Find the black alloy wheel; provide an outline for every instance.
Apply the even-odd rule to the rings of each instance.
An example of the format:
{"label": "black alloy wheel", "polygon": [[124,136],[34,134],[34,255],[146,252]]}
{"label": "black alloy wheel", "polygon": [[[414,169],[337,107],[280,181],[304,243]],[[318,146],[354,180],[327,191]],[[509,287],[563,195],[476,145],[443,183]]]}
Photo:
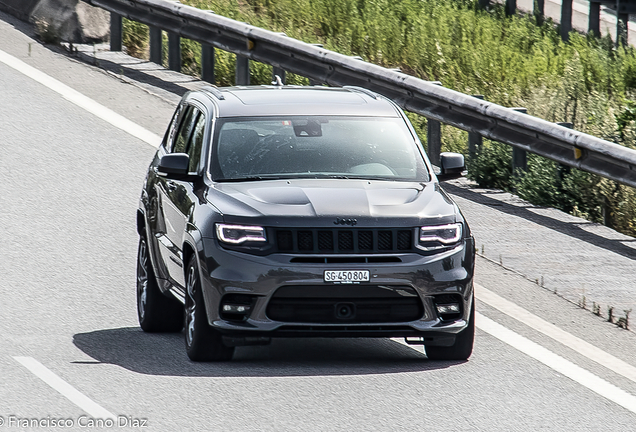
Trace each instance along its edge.
{"label": "black alloy wheel", "polygon": [[234,348],[225,346],[222,341],[222,337],[220,333],[211,327],[208,323],[201,287],[198,263],[195,255],[190,260],[186,270],[185,332],[185,342],[187,355],[193,361],[221,361],[230,360],[234,352]]}
{"label": "black alloy wheel", "polygon": [[156,278],[150,260],[147,238],[142,235],[139,240],[136,281],[137,285],[136,293],[137,301],[137,313],[140,326],[145,332],[180,332],[183,327],[183,307],[176,299],[172,299],[162,294],[158,286]]}

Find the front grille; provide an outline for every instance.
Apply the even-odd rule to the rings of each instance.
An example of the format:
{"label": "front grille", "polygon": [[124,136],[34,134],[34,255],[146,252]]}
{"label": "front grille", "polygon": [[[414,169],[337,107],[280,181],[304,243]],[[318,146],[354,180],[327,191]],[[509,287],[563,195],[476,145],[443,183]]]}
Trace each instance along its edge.
{"label": "front grille", "polygon": [[315,264],[345,264],[354,263],[358,264],[373,263],[401,263],[402,259],[396,256],[384,256],[380,255],[372,256],[335,256],[337,257],[327,256],[328,257],[311,255],[309,256],[295,257],[290,259],[290,263]]}
{"label": "front grille", "polygon": [[410,231],[398,231],[398,232],[397,244],[398,250],[402,250],[409,249],[411,246],[411,236],[412,232]]}
{"label": "front grille", "polygon": [[294,248],[294,244],[292,235],[291,231],[287,231],[279,230],[276,237],[277,239],[278,248],[284,250],[291,250]]}
{"label": "front grille", "polygon": [[297,243],[299,251],[313,251],[314,249],[313,233],[310,231],[298,231],[297,236],[298,239]]}
{"label": "front grille", "polygon": [[269,301],[266,311],[267,316],[273,320],[281,322],[327,324],[337,323],[344,324],[386,323],[410,322],[422,318],[424,311],[422,301],[413,288],[407,287],[392,287],[369,285],[336,286],[322,285],[320,286],[288,286],[279,288]]}
{"label": "front grille", "polygon": [[318,247],[320,251],[330,251],[334,249],[333,236],[330,231],[318,231]]}
{"label": "front grille", "polygon": [[358,246],[360,250],[365,252],[373,250],[373,231],[365,230],[359,230],[358,233]]}
{"label": "front grille", "polygon": [[352,254],[361,253],[365,254],[376,253],[398,253],[412,251],[414,247],[413,240],[413,229],[275,229],[276,246],[279,252],[300,253],[333,253]]}

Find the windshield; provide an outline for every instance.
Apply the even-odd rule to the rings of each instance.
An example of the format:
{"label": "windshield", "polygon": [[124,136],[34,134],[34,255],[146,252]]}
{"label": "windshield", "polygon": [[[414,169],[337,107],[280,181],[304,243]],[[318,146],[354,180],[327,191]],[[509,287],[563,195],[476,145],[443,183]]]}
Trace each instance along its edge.
{"label": "windshield", "polygon": [[214,140],[211,175],[217,181],[234,181],[279,178],[354,178],[419,181],[429,181],[429,175],[422,156],[412,135],[402,118],[366,117],[323,117],[251,118],[221,119],[217,124]]}

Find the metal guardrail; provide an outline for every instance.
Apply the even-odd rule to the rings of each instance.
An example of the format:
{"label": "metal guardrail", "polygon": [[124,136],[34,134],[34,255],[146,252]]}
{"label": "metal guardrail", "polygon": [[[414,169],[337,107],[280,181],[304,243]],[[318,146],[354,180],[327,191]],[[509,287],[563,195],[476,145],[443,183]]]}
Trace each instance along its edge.
{"label": "metal guardrail", "polygon": [[420,114],[434,121],[438,121],[493,140],[509,144],[519,149],[535,153],[563,164],[587,171],[636,188],[636,151],[565,127],[410,76],[290,38],[286,36],[168,0],[82,0],[90,4],[139,22],[260,62],[333,86],[355,85],[369,89],[392,99],[406,110]]}
{"label": "metal guardrail", "polygon": [[[636,13],[636,0],[589,0],[588,19],[588,32],[594,33],[597,37],[601,37],[601,22],[600,17],[601,5],[614,10],[617,18],[616,31],[616,45],[627,45],[629,14]],[[573,0],[561,0],[561,12],[559,29],[562,40],[569,41],[569,34],[573,29],[572,23],[573,13]],[[539,24],[544,22],[545,18],[545,0],[534,0],[532,11],[536,18]],[[517,8],[517,0],[498,0],[504,3],[505,11],[507,15],[515,15]],[[492,0],[478,0],[479,7],[486,8],[490,5]]]}

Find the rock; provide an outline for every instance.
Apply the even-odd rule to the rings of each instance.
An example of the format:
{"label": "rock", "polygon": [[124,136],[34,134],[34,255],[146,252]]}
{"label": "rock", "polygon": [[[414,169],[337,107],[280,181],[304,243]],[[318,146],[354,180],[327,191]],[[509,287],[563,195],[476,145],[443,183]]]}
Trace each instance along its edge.
{"label": "rock", "polygon": [[85,43],[102,42],[108,40],[110,29],[110,14],[105,10],[91,6],[79,0],[40,0],[30,13],[30,20],[40,26],[44,25],[48,27],[49,36],[55,36],[58,40],[76,43]]}

